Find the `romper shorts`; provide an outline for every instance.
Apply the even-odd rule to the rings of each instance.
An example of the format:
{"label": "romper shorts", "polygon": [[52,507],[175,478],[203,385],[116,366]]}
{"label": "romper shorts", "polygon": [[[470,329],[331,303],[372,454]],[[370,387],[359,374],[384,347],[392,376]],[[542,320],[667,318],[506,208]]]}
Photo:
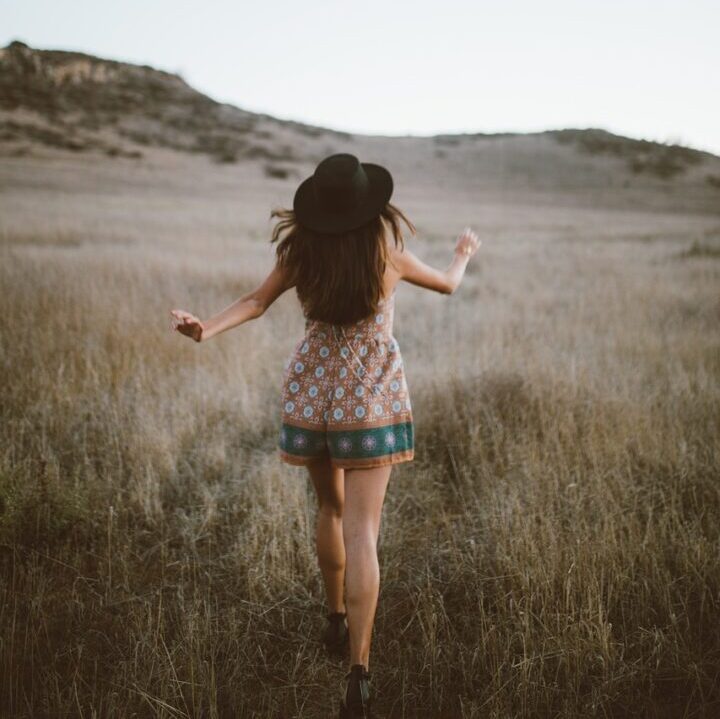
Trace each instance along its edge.
{"label": "romper shorts", "polygon": [[292,465],[305,465],[322,457],[328,458],[332,465],[343,468],[368,468],[409,461],[414,458],[414,429],[411,405],[400,348],[392,332],[395,291],[381,302],[376,313],[370,317],[348,325],[336,325],[315,320],[306,320],[306,335],[297,343],[284,365],[278,450],[281,460]]}

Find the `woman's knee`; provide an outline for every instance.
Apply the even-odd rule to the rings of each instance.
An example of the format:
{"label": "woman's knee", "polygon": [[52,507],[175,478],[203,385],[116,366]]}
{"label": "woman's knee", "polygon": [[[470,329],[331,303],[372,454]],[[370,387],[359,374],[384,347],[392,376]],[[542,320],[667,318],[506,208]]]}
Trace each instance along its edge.
{"label": "woman's knee", "polygon": [[332,518],[342,517],[344,508],[344,476],[342,470],[334,467],[323,457],[308,464],[307,468],[313,483],[317,497],[319,511],[323,514]]}
{"label": "woman's knee", "polygon": [[338,497],[339,498],[320,498],[318,511],[323,516],[333,520],[340,520],[343,518],[344,508],[344,503],[342,499]]}
{"label": "woman's knee", "polygon": [[365,521],[348,521],[347,514],[343,521],[343,538],[345,546],[347,552],[353,553],[368,552],[376,552],[378,536],[374,522],[369,518]]}

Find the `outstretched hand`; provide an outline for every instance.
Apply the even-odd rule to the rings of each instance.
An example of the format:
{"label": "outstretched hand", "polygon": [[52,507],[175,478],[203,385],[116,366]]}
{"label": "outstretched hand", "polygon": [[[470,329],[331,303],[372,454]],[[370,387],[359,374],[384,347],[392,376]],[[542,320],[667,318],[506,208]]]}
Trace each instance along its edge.
{"label": "outstretched hand", "polygon": [[188,312],[179,309],[175,309],[170,311],[173,317],[172,328],[198,342],[202,341],[203,327],[202,322],[194,315]]}
{"label": "outstretched hand", "polygon": [[481,241],[476,233],[467,226],[459,236],[458,235],[455,252],[469,257],[475,254],[481,243]]}

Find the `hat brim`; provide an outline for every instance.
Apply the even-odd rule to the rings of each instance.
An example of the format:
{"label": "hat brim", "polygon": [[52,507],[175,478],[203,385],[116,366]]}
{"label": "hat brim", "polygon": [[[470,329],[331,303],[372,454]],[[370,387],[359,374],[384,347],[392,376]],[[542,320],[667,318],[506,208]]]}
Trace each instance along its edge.
{"label": "hat brim", "polygon": [[364,202],[352,212],[335,215],[326,211],[317,204],[313,189],[313,176],[306,178],[298,187],[294,195],[293,208],[297,219],[300,224],[315,232],[326,234],[340,233],[358,228],[378,216],[392,196],[393,190],[393,179],[391,173],[381,165],[363,162],[361,164],[368,178],[368,191]]}

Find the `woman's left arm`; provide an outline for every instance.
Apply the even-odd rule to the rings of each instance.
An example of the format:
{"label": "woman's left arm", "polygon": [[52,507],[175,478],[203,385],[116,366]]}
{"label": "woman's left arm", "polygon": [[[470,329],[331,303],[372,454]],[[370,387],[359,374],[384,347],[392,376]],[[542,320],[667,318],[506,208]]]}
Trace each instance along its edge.
{"label": "woman's left arm", "polygon": [[177,322],[174,328],[183,334],[189,336],[197,342],[206,341],[214,336],[239,325],[249,320],[260,317],[275,300],[284,292],[292,286],[287,280],[283,268],[277,264],[261,285],[253,291],[241,297],[223,310],[204,321],[200,321],[197,317],[181,310],[172,310],[171,313]]}

